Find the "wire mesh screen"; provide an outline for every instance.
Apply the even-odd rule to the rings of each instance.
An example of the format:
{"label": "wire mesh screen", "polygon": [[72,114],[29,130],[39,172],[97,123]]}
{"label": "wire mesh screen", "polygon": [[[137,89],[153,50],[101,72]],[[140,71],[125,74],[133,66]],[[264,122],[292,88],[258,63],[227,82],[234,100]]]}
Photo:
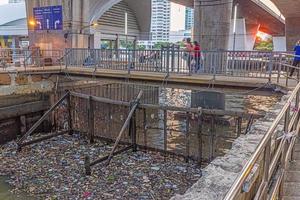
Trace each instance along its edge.
{"label": "wire mesh screen", "polygon": [[75,89],[75,91],[81,93],[99,97],[109,98],[109,99],[128,102],[132,101],[138,95],[139,91],[143,90],[143,95],[141,101],[141,103],[150,104],[158,104],[159,96],[159,87],[157,86],[143,85],[138,85],[130,83],[109,83],[111,84],[107,84],[91,86],[87,88],[81,88]]}
{"label": "wire mesh screen", "polygon": [[[222,155],[231,147],[233,141],[246,129],[247,119],[238,115],[226,115],[214,114],[210,111],[204,111],[194,108],[171,107],[159,105],[159,88],[151,86],[137,85],[117,83],[112,84],[98,85],[85,88],[76,89],[77,92],[71,92],[70,98],[71,126],[72,130],[77,131],[89,137],[92,131],[94,137],[114,142],[118,136],[120,131],[128,116],[130,109],[130,105],[135,99],[139,91],[144,88],[144,95],[141,100],[142,100],[135,113],[136,141],[138,146],[142,149],[146,149],[161,152],[199,161],[205,161],[209,162],[217,156]],[[121,139],[121,143],[128,144],[132,143],[129,127],[127,127]],[[68,103],[67,101],[62,103],[65,114]],[[60,118],[64,116],[57,116],[59,122]],[[64,122],[68,120],[63,119]]]}
{"label": "wire mesh screen", "polygon": [[[89,99],[82,98],[74,96],[71,96],[71,106],[72,126],[73,130],[77,131],[83,134],[88,134],[89,126],[89,122],[88,120],[89,116],[89,112],[92,112],[94,119],[91,125],[94,129],[94,136],[101,139],[115,140],[121,128],[124,123],[129,112],[129,107],[125,106],[106,103],[93,101],[91,102],[92,106],[92,109],[90,109],[89,104],[90,103]],[[129,143],[129,138],[128,134],[125,134],[121,141]]]}

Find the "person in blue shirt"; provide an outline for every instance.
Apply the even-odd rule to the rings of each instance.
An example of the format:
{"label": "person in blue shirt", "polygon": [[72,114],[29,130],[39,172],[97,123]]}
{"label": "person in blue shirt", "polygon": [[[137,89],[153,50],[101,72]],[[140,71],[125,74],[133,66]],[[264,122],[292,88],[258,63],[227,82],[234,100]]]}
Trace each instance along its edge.
{"label": "person in blue shirt", "polygon": [[[299,40],[296,45],[294,49],[295,53],[295,57],[293,62],[293,66],[296,67],[300,64],[300,40]],[[295,68],[292,68],[290,75],[291,76],[293,76],[293,74],[295,70]]]}

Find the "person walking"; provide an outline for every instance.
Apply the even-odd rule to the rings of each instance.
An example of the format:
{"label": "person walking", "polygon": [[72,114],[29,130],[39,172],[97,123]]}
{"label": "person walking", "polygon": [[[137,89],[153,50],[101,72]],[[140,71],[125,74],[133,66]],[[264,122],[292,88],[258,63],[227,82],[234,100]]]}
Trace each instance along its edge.
{"label": "person walking", "polygon": [[296,44],[295,48],[294,49],[295,53],[294,62],[293,60],[293,65],[295,68],[292,68],[291,73],[290,71],[290,76],[293,76],[293,74],[295,70],[296,67],[298,67],[300,63],[300,39]]}
{"label": "person walking", "polygon": [[193,59],[193,49],[194,49],[193,45],[191,41],[191,38],[187,38],[186,40],[185,49],[186,53],[185,51],[185,56],[187,60],[187,65],[189,69],[190,71],[191,69],[191,63]]}
{"label": "person walking", "polygon": [[196,41],[194,41],[194,46],[193,50],[194,54],[195,66],[195,72],[198,73],[200,72],[201,62],[200,64],[201,60],[201,49],[200,44]]}

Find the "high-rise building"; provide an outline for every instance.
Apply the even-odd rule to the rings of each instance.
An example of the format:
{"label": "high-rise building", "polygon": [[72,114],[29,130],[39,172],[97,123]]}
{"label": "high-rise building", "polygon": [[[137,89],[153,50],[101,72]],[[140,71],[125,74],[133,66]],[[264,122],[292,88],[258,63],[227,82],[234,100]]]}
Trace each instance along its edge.
{"label": "high-rise building", "polygon": [[170,23],[170,1],[168,0],[152,0],[152,12],[151,27],[151,31],[152,41],[155,42],[165,42],[169,41]]}
{"label": "high-rise building", "polygon": [[192,8],[186,7],[185,16],[185,30],[191,30],[193,28],[194,24],[194,10]]}
{"label": "high-rise building", "polygon": [[22,3],[26,1],[24,0],[9,0],[8,4],[9,3]]}

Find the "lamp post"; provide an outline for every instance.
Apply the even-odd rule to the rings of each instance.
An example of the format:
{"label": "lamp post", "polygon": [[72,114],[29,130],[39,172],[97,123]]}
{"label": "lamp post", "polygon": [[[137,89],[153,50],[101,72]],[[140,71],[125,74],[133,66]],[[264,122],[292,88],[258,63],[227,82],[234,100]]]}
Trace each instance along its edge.
{"label": "lamp post", "polygon": [[[82,26],[80,30],[80,34],[81,34],[85,35],[83,32],[84,29],[92,27],[95,27],[99,25],[97,22],[94,22],[90,24],[85,26]],[[87,34],[86,34],[87,36],[88,34],[88,48],[90,48],[91,44],[90,45],[91,41],[91,34],[89,33]]]}
{"label": "lamp post", "polygon": [[235,51],[236,47],[236,33],[237,19],[237,12],[238,4],[239,3],[235,4],[234,11],[234,15],[233,30],[233,38],[234,36],[233,41],[233,51]]}

